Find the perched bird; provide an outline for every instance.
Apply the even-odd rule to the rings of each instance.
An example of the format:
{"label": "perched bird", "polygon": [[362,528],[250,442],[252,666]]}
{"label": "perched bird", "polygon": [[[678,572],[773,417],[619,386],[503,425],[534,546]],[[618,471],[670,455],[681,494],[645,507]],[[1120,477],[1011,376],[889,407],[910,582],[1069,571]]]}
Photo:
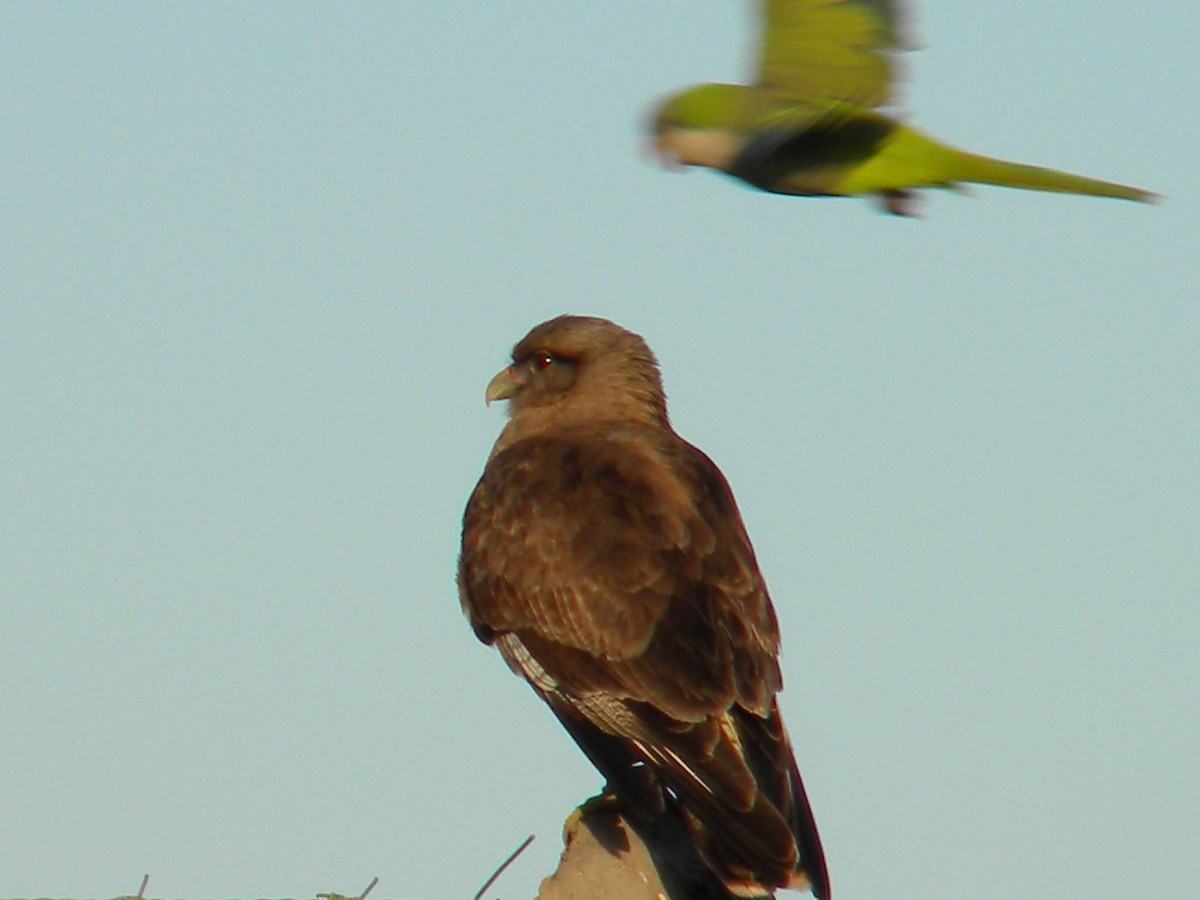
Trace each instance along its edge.
{"label": "perched bird", "polygon": [[481,641],[494,645],[511,668],[526,679],[608,781],[607,790],[634,814],[653,818],[671,805],[681,813],[701,857],[733,893],[758,896],[779,887],[810,888],[818,899],[830,897],[822,846],[775,698],[781,684],[777,619],[730,487],[714,462],[671,429],[657,361],[643,338],[601,318],[562,316],[536,326],[513,348],[512,362],[487,385],[486,401],[509,400],[508,418],[465,510],[458,580],[462,607]]}
{"label": "perched bird", "polygon": [[715,168],[767,192],[810,196],[880,195],[888,212],[912,215],[912,188],[958,188],[962,182],[1150,201],[1155,195],[1139,189],[1039,167],[1008,162],[955,149],[876,110],[895,100],[896,52],[905,49],[901,33],[903,0],[762,0],[763,34],[758,80],[756,85],[704,84],[676,93],[660,105],[650,121],[653,142],[665,163]]}

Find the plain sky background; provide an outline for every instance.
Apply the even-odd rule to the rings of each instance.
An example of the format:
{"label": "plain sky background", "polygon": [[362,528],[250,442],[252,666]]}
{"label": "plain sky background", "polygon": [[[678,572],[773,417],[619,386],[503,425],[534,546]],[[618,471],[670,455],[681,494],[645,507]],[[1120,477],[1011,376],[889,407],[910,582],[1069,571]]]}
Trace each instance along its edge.
{"label": "plain sky background", "polygon": [[745,76],[754,31],[747,2],[429,2],[390,4],[1,4],[0,22],[0,896],[98,897],[133,892],[147,871],[152,897],[295,897],[360,890],[377,874],[379,898],[467,898],[526,833],[539,839],[488,896],[530,897],[555,863],[562,819],[601,782],[550,715],[462,620],[453,582],[461,512],[504,415],[483,405],[483,388],[529,326],[564,311],[606,316],[646,336],[661,358],[676,428],[716,458],[736,490],[783,624],[784,711],[817,816],[837,898],[1195,898],[1200,819],[1200,122],[1200,6],[1191,0],[920,4],[904,107],[928,131],[962,147],[1139,185],[1168,196],[1161,206],[986,188],[926,196],[923,221],[888,218],[866,201],[771,198],[711,173],[667,174],[638,155],[639,123],[654,98],[685,84]]}

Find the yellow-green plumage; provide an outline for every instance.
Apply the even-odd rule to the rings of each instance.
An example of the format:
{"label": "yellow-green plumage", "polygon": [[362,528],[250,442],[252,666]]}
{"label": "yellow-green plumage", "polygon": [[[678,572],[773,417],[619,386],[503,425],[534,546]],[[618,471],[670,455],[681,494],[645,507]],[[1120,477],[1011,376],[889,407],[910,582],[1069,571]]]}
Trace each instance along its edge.
{"label": "yellow-green plumage", "polygon": [[815,196],[880,195],[893,213],[907,213],[912,188],[955,188],[964,182],[1148,201],[1155,197],[1144,190],[1044,168],[1003,161],[955,149],[876,110],[891,101],[896,77],[896,51],[904,50],[897,0],[765,0],[760,77],[757,85],[706,84],[690,88],[664,101],[653,118],[652,128],[659,151],[680,164],[713,167],[768,192]]}

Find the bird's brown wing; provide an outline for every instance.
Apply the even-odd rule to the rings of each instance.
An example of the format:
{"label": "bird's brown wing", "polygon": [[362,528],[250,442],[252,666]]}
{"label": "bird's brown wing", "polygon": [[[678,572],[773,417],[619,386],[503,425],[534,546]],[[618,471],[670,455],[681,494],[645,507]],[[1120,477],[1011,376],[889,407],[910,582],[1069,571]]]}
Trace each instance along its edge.
{"label": "bird's brown wing", "polygon": [[518,634],[577,691],[626,688],[630,698],[650,702],[677,719],[695,720],[739,702],[764,715],[779,684],[777,627],[755,560],[724,479],[707,458],[677,438],[665,446],[650,429],[521,441],[492,459],[468,504],[463,528],[462,597],[466,612],[478,630]]}
{"label": "bird's brown wing", "polygon": [[815,880],[825,877],[816,836],[773,697],[780,685],[777,624],[729,486],[710,459],[672,434],[654,429],[606,431],[521,441],[494,457],[468,503],[459,581],[464,607],[480,637],[497,644],[508,663],[542,695],[591,759],[619,789],[632,763],[645,762],[681,800],[702,852],[730,877],[784,884],[797,865],[797,842],[803,866]]}

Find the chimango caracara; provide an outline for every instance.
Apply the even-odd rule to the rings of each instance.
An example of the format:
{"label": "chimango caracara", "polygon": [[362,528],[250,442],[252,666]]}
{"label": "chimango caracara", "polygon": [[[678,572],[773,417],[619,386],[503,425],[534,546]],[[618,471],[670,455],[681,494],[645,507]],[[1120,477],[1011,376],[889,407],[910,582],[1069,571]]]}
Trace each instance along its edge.
{"label": "chimango caracara", "polygon": [[734,893],[749,896],[783,887],[810,888],[818,899],[830,896],[821,844],[775,697],[781,686],[778,626],[773,608],[730,487],[714,463],[672,430],[656,359],[642,338],[603,319],[562,315],[536,327],[513,349],[513,363],[489,382],[486,400],[509,400],[509,421],[497,440],[465,511],[459,577],[461,601],[479,639],[495,645],[510,667],[528,681],[608,781],[608,790],[634,814],[654,815],[676,804],[703,859]]}

